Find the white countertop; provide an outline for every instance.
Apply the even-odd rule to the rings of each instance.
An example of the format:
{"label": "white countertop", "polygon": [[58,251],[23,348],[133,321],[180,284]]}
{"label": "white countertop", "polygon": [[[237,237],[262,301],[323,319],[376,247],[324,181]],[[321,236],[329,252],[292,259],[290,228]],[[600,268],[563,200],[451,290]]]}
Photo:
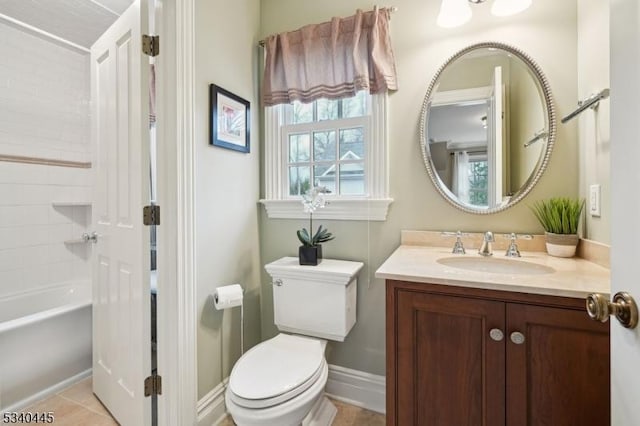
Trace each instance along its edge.
{"label": "white countertop", "polygon": [[[379,278],[477,288],[556,296],[583,298],[592,293],[600,293],[608,296],[610,292],[610,270],[580,258],[561,258],[549,256],[544,252],[521,252],[522,257],[508,260],[515,262],[523,261],[551,267],[556,271],[542,275],[509,274],[473,271],[440,264],[436,261],[441,258],[457,256],[480,257],[475,250],[468,250],[466,255],[453,255],[450,248],[425,246],[401,245],[380,267],[376,272],[376,277]],[[493,257],[506,259],[501,252],[496,252]]]}

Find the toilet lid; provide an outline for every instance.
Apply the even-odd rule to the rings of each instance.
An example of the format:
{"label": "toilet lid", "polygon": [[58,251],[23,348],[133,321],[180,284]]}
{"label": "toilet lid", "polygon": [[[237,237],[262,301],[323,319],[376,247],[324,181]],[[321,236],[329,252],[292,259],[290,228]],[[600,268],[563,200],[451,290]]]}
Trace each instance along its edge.
{"label": "toilet lid", "polygon": [[305,383],[320,369],[324,356],[324,346],[321,341],[309,338],[284,334],[280,335],[257,345],[241,357],[235,365],[230,376],[229,388],[234,394],[244,399],[253,400],[263,400],[287,393]]}

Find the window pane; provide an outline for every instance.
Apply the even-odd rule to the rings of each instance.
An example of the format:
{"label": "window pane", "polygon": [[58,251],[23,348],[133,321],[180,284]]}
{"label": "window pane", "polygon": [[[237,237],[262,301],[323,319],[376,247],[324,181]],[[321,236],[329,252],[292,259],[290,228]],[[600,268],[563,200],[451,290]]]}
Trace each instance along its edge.
{"label": "window pane", "polygon": [[470,185],[469,192],[469,202],[471,205],[488,207],[488,161],[473,161],[469,163],[469,181]]}
{"label": "window pane", "polygon": [[345,99],[342,100],[342,107],[343,111],[342,116],[344,118],[358,117],[362,116],[367,115],[367,97],[368,95],[366,91],[359,91],[354,97]]}
{"label": "window pane", "polygon": [[316,186],[324,186],[328,188],[332,193],[336,193],[336,168],[335,164],[326,164],[324,165],[316,165],[314,168],[314,180]]}
{"label": "window pane", "polygon": [[340,195],[364,195],[364,163],[360,162],[356,163],[341,164],[339,168],[340,172]]}
{"label": "window pane", "polygon": [[356,160],[364,158],[364,132],[362,127],[357,128],[347,129],[340,129],[340,160]]}
{"label": "window pane", "polygon": [[289,167],[289,195],[301,195],[310,189],[310,167],[306,166],[296,167],[296,166]]}
{"label": "window pane", "polygon": [[324,131],[322,132],[313,132],[314,144],[314,152],[313,157],[314,161],[332,161],[336,159],[336,131]]}
{"label": "window pane", "polygon": [[317,121],[330,120],[334,120],[339,118],[339,100],[320,99],[316,101],[317,109]]}
{"label": "window pane", "polygon": [[308,162],[310,158],[310,134],[293,134],[289,136],[289,163],[304,162]]}
{"label": "window pane", "polygon": [[292,102],[292,113],[291,124],[309,123],[313,121],[313,103],[304,104],[297,101]]}

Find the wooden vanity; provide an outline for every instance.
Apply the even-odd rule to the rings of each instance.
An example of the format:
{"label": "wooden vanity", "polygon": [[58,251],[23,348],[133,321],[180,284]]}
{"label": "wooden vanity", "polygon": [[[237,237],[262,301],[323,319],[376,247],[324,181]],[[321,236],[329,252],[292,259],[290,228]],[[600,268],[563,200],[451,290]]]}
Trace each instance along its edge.
{"label": "wooden vanity", "polygon": [[555,273],[544,275],[513,275],[458,270],[438,264],[437,259],[451,255],[447,248],[402,246],[377,270],[377,276],[386,279],[387,425],[410,425],[455,426],[504,425],[512,426],[529,425],[610,425],[609,324],[591,321],[585,311],[583,297],[592,292],[609,293],[609,270],[583,260],[550,258],[543,253],[523,253],[524,261],[542,263],[555,269]]}

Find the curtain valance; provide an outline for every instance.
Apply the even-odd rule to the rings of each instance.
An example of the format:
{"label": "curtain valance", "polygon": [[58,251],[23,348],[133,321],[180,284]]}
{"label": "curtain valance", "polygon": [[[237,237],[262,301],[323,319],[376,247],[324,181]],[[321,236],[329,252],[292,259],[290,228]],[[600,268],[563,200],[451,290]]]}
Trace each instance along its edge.
{"label": "curtain valance", "polygon": [[328,22],[306,26],[294,31],[270,36],[265,39],[266,55],[263,88],[263,104],[269,106],[297,101],[308,103],[320,98],[337,99],[354,96],[357,91],[368,89],[371,94],[381,93],[390,90],[397,90],[396,69],[389,31],[390,8],[378,8],[368,12],[357,11],[355,15],[345,18],[334,18]]}

